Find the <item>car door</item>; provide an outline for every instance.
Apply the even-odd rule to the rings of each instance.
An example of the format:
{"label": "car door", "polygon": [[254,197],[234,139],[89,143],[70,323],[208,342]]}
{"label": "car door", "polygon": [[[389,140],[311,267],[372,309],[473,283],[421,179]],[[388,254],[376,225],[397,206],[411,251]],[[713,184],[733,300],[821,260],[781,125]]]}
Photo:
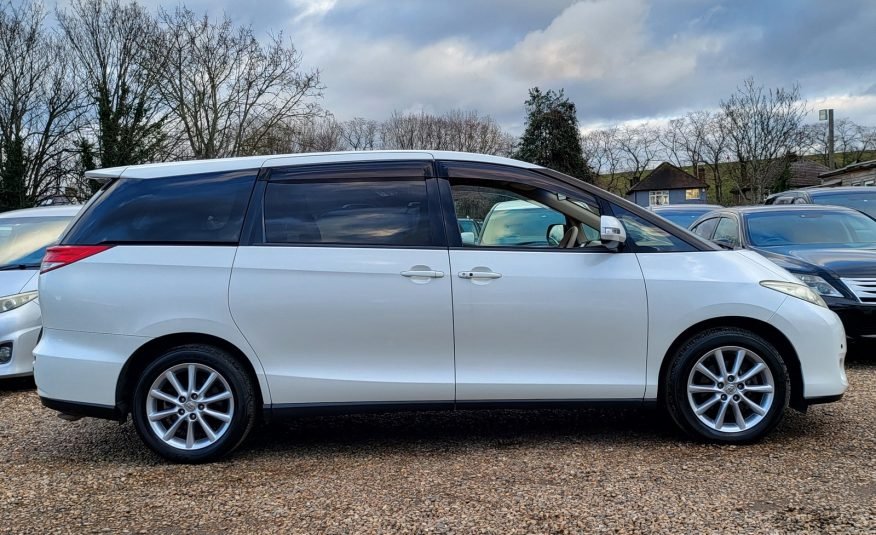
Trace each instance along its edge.
{"label": "car door", "polygon": [[263,364],[275,408],[326,403],[368,404],[373,403],[452,402],[454,395],[453,335],[450,269],[431,161],[274,168],[256,191],[247,222],[250,243],[242,244],[235,259],[229,292],[232,315]]}
{"label": "car door", "polygon": [[[610,252],[599,243],[599,201],[590,196],[532,175],[518,179],[500,171],[495,179],[470,179],[464,169],[442,182],[442,198],[446,211],[452,278],[456,365],[456,396],[458,404],[502,401],[619,399],[642,399],[646,369],[647,303],[642,273],[634,254]],[[576,222],[556,207],[566,209],[574,202],[576,214],[590,222],[577,228],[577,247],[559,249],[550,235],[551,226],[565,221],[568,228],[559,233],[567,238]],[[463,245],[455,222],[457,213],[485,219],[478,243]]]}

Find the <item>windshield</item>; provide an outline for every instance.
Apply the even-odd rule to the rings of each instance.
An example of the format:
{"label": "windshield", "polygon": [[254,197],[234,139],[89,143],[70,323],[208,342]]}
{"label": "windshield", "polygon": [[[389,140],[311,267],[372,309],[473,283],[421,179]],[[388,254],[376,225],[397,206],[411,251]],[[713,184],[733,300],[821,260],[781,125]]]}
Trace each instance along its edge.
{"label": "windshield", "polygon": [[548,208],[540,208],[533,205],[533,208],[505,210],[496,210],[490,213],[484,224],[483,233],[480,239],[480,245],[539,245],[548,246],[547,233],[548,227],[554,224],[565,224],[565,217],[560,213]]}
{"label": "windshield", "polygon": [[681,227],[686,229],[697,219],[704,214],[710,212],[711,208],[706,210],[699,210],[657,211],[656,213],[660,216]]}
{"label": "windshield", "polygon": [[772,213],[766,212],[749,214],[746,218],[749,240],[752,245],[762,247],[778,247],[792,245],[827,245],[838,248],[857,248],[876,247],[876,221],[862,214],[851,212],[832,212],[822,211],[797,211]]}
{"label": "windshield", "polygon": [[36,217],[0,218],[0,268],[8,266],[23,265],[38,267],[47,247],[56,241],[73,216],[56,216],[54,217]]}
{"label": "windshield", "polygon": [[833,193],[814,195],[812,203],[822,205],[833,205],[853,208],[865,213],[870,216],[876,218],[876,193],[869,192],[855,193]]}

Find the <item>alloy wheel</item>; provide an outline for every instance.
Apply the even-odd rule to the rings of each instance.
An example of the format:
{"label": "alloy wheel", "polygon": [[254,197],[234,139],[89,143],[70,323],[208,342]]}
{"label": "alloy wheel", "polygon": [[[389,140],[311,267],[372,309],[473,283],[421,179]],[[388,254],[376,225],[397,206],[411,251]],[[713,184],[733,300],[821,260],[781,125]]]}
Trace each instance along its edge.
{"label": "alloy wheel", "polygon": [[710,429],[723,433],[739,433],[758,425],[766,416],[773,404],[776,389],[772,373],[763,358],[751,350],[737,346],[722,346],[707,353],[698,359],[690,372],[687,385],[687,395],[690,406],[699,421]]}

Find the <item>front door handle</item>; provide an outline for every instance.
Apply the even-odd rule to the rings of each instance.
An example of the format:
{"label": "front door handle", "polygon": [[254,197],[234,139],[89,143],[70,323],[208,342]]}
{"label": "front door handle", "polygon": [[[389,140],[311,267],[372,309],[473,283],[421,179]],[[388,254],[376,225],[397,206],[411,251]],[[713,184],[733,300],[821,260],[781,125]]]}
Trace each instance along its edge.
{"label": "front door handle", "polygon": [[492,272],[470,271],[463,271],[458,273],[458,277],[465,279],[497,279],[502,277],[501,273]]}
{"label": "front door handle", "polygon": [[445,274],[443,271],[425,270],[409,270],[403,271],[400,274],[405,277],[416,277],[439,278],[443,278]]}

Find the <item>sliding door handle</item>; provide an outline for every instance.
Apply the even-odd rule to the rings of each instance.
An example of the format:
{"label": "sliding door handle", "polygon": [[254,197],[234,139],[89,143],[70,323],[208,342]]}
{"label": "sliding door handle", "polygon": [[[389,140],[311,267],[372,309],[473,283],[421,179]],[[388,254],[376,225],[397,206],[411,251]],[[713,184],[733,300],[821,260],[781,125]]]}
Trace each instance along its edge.
{"label": "sliding door handle", "polygon": [[458,277],[465,279],[497,279],[502,277],[501,273],[492,272],[470,271],[463,271],[458,273]]}
{"label": "sliding door handle", "polygon": [[438,278],[443,278],[445,274],[443,271],[423,270],[409,270],[403,271],[400,274],[405,277],[415,277]]}

